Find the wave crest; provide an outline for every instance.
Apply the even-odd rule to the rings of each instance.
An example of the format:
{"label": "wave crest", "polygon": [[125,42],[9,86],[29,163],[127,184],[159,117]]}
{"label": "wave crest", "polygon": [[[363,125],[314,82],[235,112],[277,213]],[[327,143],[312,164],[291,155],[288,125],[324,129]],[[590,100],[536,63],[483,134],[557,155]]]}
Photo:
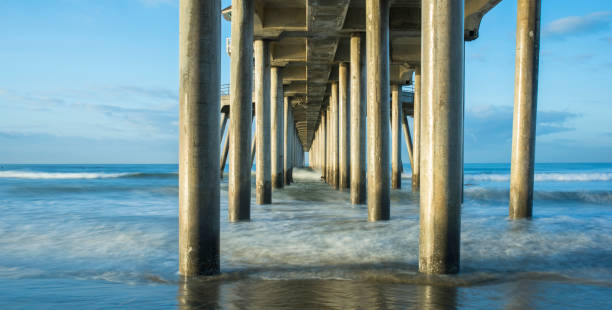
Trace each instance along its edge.
{"label": "wave crest", "polygon": [[53,172],[55,173],[45,172],[19,171],[10,170],[8,171],[0,171],[0,178],[32,179],[90,179],[111,178],[115,178],[125,176],[130,174],[128,173],[101,173],[85,172],[81,173],[63,172]]}
{"label": "wave crest", "polygon": [[[578,182],[601,181],[612,181],[612,173],[536,173],[533,179],[537,182]],[[465,180],[471,182],[508,182],[510,179],[510,174],[465,174]]]}

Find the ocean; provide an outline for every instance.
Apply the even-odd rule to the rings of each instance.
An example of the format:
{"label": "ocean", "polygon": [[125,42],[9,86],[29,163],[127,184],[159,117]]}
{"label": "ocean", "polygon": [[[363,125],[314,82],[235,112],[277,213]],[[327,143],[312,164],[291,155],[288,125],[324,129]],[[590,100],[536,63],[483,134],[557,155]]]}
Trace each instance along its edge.
{"label": "ocean", "polygon": [[419,219],[417,194],[412,193],[409,166],[405,167],[401,190],[392,190],[391,221],[368,223],[366,205],[351,206],[348,193],[335,191],[320,181],[319,172],[308,169],[295,169],[293,185],[273,192],[273,205],[256,206],[253,192],[251,222],[229,223],[227,209],[227,177],[221,182],[221,275],[183,282],[178,275],[178,185],[176,165],[0,165],[0,309],[271,309],[275,308],[306,309],[612,309],[612,164],[536,164],[533,220],[508,220],[509,164],[465,164],[465,195],[461,218],[461,271],[458,275],[427,276],[417,273]]}

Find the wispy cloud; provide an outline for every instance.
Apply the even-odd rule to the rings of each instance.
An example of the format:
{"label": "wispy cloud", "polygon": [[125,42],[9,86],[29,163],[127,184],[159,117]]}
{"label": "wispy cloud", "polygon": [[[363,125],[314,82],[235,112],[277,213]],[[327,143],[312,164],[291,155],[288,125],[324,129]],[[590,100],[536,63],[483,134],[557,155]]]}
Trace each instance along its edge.
{"label": "wispy cloud", "polygon": [[470,53],[468,56],[469,59],[472,60],[479,62],[486,62],[487,58],[486,58],[485,54],[481,53]]}
{"label": "wispy cloud", "polygon": [[177,2],[179,0],[137,0],[147,6],[156,6],[164,4],[173,4]]}
{"label": "wispy cloud", "polygon": [[612,20],[612,11],[601,11],[582,16],[571,16],[558,19],[549,23],[544,27],[542,32],[543,36],[562,39],[567,37],[580,35],[600,32],[608,30],[610,28],[610,24]]}
{"label": "wispy cloud", "polygon": [[[512,134],[513,106],[501,106],[485,105],[467,109],[465,120],[466,123],[465,128],[466,141],[483,145],[506,143],[511,141]],[[574,130],[568,123],[580,115],[571,112],[565,111],[545,111],[539,110],[537,117],[537,125],[536,134],[539,136]]]}
{"label": "wispy cloud", "polygon": [[[16,132],[50,133],[61,136],[72,135],[91,138],[98,137],[111,137],[131,139],[168,139],[176,137],[177,129],[175,124],[178,118],[178,96],[175,90],[163,88],[132,86],[114,86],[89,89],[61,90],[52,92],[42,91],[31,91],[25,92],[6,90],[0,94],[0,108],[4,113],[0,117],[0,131],[9,129]],[[22,118],[27,115],[27,122],[15,121]]]}

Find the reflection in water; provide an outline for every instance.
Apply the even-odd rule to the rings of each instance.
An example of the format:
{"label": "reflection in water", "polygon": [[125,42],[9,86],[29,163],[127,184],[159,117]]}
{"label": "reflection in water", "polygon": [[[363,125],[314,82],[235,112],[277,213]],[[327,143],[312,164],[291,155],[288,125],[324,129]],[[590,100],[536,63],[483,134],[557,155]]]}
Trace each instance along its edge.
{"label": "reflection in water", "polygon": [[427,310],[432,309],[457,309],[457,288],[453,286],[438,286],[428,285],[426,286],[420,286],[417,288],[419,300],[418,305],[418,309],[423,309]]}
{"label": "reflection in water", "polygon": [[184,310],[207,309],[213,309],[220,308],[219,303],[219,297],[220,281],[216,280],[211,280],[207,278],[189,278],[191,279],[181,278],[179,282],[177,300],[178,298],[179,309]]}
{"label": "reflection in water", "polygon": [[197,279],[183,280],[179,286],[177,299],[179,303],[179,309],[184,310],[220,308],[229,309],[268,309],[272,308],[313,309],[329,308],[336,309],[387,309],[397,307],[405,309],[457,309],[457,286],[443,286],[388,283],[382,283],[375,281],[354,281],[313,279],[291,280],[269,280],[249,277],[241,279]]}
{"label": "reflection in water", "polygon": [[534,304],[534,296],[537,296],[537,284],[529,280],[520,280],[515,282],[509,283],[507,285],[509,288],[508,297],[509,297],[505,306],[504,309],[509,310],[529,310],[534,309],[533,302]]}

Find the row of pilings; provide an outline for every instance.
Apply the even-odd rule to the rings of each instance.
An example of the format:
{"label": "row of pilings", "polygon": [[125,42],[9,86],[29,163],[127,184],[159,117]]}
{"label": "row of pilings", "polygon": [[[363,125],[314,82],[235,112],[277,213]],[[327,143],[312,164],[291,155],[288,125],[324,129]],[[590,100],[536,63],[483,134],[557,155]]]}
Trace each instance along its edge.
{"label": "row of pilings", "polygon": [[[463,183],[464,47],[464,2],[449,0],[422,0],[421,59],[415,80],[415,146],[411,156],[413,164],[413,182],[420,196],[419,269],[423,273],[454,273],[459,271],[460,217]],[[315,160],[326,181],[336,188],[351,188],[351,200],[355,203],[367,202],[369,221],[390,220],[390,190],[392,185],[402,184],[396,179],[399,127],[404,126],[406,138],[410,137],[406,120],[392,95],[398,92],[398,86],[389,84],[389,0],[366,0],[366,38],[355,35],[351,38],[350,88],[346,64],[340,64],[340,80],[332,85],[332,94],[328,105],[322,110],[315,141]],[[220,135],[219,130],[220,34],[220,1],[180,0],[179,65],[180,69],[179,224],[179,273],[187,276],[219,273],[219,208]],[[257,136],[256,145],[258,161],[263,160],[257,179],[257,189],[262,188],[261,203],[266,203],[267,177],[266,154],[271,154],[270,177],[271,187],[285,183],[287,172],[278,160],[284,161],[281,149],[287,145],[273,127],[292,122],[279,115],[286,105],[278,70],[270,68],[270,87],[266,86],[266,63],[258,64],[258,51],[265,51],[265,42],[256,43],[253,56],[253,0],[234,0],[232,10],[231,71],[229,145],[225,153],[229,153],[228,206],[231,221],[249,220],[250,216],[252,147],[251,142],[253,63],[255,58],[256,83],[256,108]],[[517,46],[510,202],[510,218],[530,217],[532,208],[535,125],[539,44],[540,0],[518,0]],[[266,89],[270,89],[270,122],[266,118]],[[389,125],[393,116],[393,139],[394,149],[390,146]],[[271,152],[267,152],[266,139],[269,135]],[[390,157],[396,163],[390,172]],[[265,132],[269,123],[272,133]],[[346,98],[350,89],[350,105]]]}

